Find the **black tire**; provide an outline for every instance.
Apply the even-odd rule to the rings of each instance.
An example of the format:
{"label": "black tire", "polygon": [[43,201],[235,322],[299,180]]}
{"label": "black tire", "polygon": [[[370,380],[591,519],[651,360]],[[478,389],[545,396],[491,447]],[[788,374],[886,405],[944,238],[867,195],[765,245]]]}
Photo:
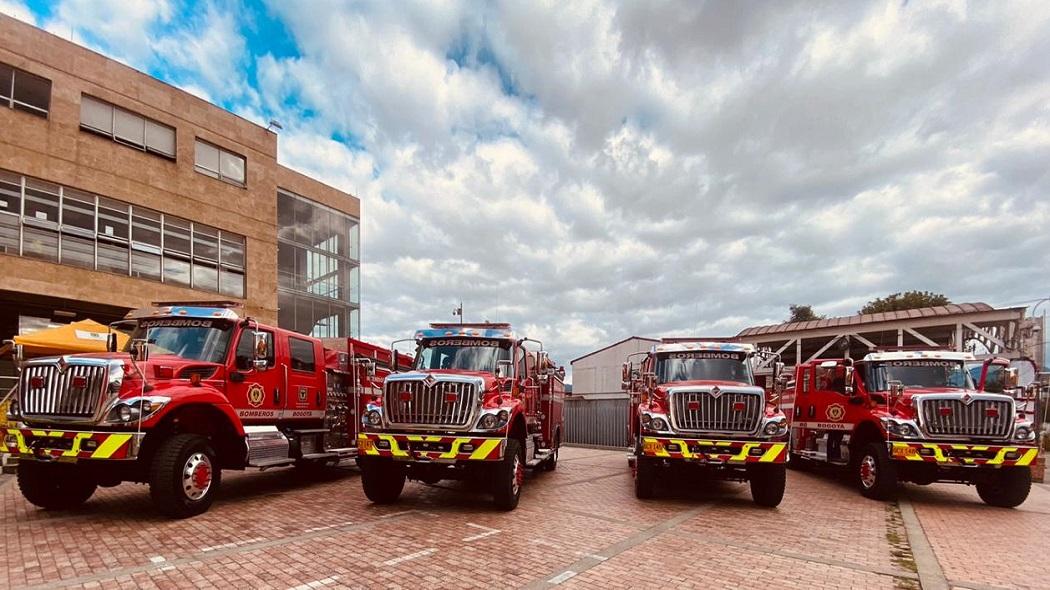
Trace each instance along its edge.
{"label": "black tire", "polygon": [[398,500],[403,490],[406,479],[406,473],[391,460],[375,459],[361,461],[361,477],[364,493],[369,500],[377,504],[392,504]]}
{"label": "black tire", "polygon": [[652,499],[655,495],[655,486],[657,473],[657,466],[652,458],[641,456],[636,457],[634,478],[635,496],[639,499]]}
{"label": "black tire", "polygon": [[751,494],[755,504],[766,507],[777,507],[783,499],[786,485],[786,464],[757,464],[748,468],[748,477]]}
{"label": "black tire", "polygon": [[1000,469],[993,473],[988,474],[988,478],[978,482],[976,486],[978,494],[985,503],[992,506],[1007,508],[1013,508],[1023,503],[1028,497],[1031,487],[1031,470],[1027,467],[1011,467]]}
{"label": "black tire", "polygon": [[862,495],[869,498],[879,500],[889,500],[895,496],[898,482],[897,466],[889,457],[886,444],[882,442],[873,442],[865,446],[853,466],[854,478],[857,486]]}
{"label": "black tire", "polygon": [[179,519],[199,515],[209,509],[218,493],[221,483],[221,474],[215,453],[208,438],[194,434],[176,434],[162,442],[151,460],[149,479],[150,493],[155,507],[166,516]]}
{"label": "black tire", "polygon": [[811,470],[812,466],[808,459],[803,458],[801,455],[794,453],[789,453],[789,460],[787,463],[787,468],[796,471],[807,471]]}
{"label": "black tire", "polygon": [[497,509],[508,511],[515,509],[519,503],[521,492],[524,482],[524,471],[525,465],[524,452],[519,440],[511,438],[507,442],[503,459],[494,466],[493,491],[493,501]]}
{"label": "black tire", "polygon": [[36,506],[50,510],[70,509],[80,506],[92,496],[97,486],[96,481],[76,465],[51,464],[24,460],[19,463],[17,473],[18,486],[25,499]]}

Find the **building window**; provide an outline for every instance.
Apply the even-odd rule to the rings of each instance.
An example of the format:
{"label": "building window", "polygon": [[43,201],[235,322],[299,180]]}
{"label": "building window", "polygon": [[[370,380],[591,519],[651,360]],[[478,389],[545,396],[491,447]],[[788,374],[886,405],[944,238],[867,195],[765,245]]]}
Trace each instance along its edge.
{"label": "building window", "polygon": [[131,112],[87,95],[81,95],[81,128],[109,137],[118,142],[172,159],[176,158],[176,149],[175,128]]}
{"label": "building window", "polygon": [[0,102],[8,107],[46,118],[49,112],[51,91],[51,81],[0,62]]}
{"label": "building window", "polygon": [[243,236],[97,195],[0,170],[0,254],[21,255],[88,269],[98,270],[245,298],[246,240]]}
{"label": "building window", "polygon": [[241,186],[246,184],[246,161],[244,157],[197,139],[195,146],[195,167],[197,171],[212,177]]}
{"label": "building window", "polygon": [[278,192],[278,286],[279,326],[316,337],[341,338],[358,335],[357,315],[359,306],[359,288],[357,250],[357,219],[284,190]]}

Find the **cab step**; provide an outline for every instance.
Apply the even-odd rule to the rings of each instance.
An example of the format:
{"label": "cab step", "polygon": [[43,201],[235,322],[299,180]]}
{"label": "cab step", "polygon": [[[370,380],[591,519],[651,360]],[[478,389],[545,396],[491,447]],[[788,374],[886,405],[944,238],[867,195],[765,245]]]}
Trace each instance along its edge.
{"label": "cab step", "polygon": [[529,467],[534,467],[540,464],[549,458],[554,452],[550,449],[536,449],[534,455],[533,459],[527,462],[526,465]]}

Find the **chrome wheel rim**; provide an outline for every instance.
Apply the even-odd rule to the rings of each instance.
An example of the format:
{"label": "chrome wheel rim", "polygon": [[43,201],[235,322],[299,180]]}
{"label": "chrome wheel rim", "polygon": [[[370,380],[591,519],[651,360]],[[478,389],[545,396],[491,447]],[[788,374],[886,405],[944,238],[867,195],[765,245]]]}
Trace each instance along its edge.
{"label": "chrome wheel rim", "polygon": [[862,486],[866,489],[871,489],[875,485],[877,477],[877,468],[875,458],[870,455],[865,455],[861,461],[860,466],[860,479]]}
{"label": "chrome wheel rim", "polygon": [[187,460],[182,471],[182,488],[186,497],[191,500],[198,500],[209,492],[213,479],[213,468],[210,458],[204,453],[198,452],[192,454]]}
{"label": "chrome wheel rim", "polygon": [[514,495],[519,494],[524,480],[524,469],[519,456],[515,455],[514,459],[513,468],[512,491]]}

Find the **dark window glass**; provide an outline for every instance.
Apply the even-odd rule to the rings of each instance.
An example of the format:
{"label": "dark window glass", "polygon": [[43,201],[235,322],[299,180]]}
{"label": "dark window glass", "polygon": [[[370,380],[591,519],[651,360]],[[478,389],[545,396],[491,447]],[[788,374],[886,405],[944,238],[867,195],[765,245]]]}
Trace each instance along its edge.
{"label": "dark window glass", "polygon": [[40,228],[25,226],[23,232],[23,255],[26,256],[54,262],[58,262],[58,231],[51,229]]}
{"label": "dark window glass", "polygon": [[0,253],[17,255],[19,252],[19,218],[12,215],[0,214]]}
{"label": "dark window glass", "polygon": [[133,251],[131,261],[131,276],[138,278],[148,279],[160,281],[161,276],[161,257],[156,254],[139,251]]}
{"label": "dark window glass", "polygon": [[51,82],[44,78],[19,70],[14,71],[14,108],[40,116],[46,117],[50,104]]}
{"label": "dark window glass", "polygon": [[313,216],[314,208],[306,201],[302,199],[296,199],[294,204],[295,218],[294,232],[292,240],[299,243],[309,245],[313,245]]}
{"label": "dark window glass", "polygon": [[291,362],[291,366],[292,370],[311,372],[315,371],[316,367],[315,362],[315,352],[313,343],[309,341],[297,338],[289,337],[289,343]]}
{"label": "dark window glass", "polygon": [[218,278],[217,267],[195,261],[193,265],[193,269],[192,273],[193,279],[193,288],[196,289],[211,291],[218,291]]}
{"label": "dark window glass", "polygon": [[94,238],[95,230],[95,200],[93,195],[72,189],[66,188],[63,193],[62,208],[62,226],[64,232],[68,232],[82,234],[86,237]]}
{"label": "dark window glass", "polygon": [[334,248],[329,250],[345,258],[349,256],[349,240],[351,220],[346,216],[338,214],[332,214],[330,221]]}
{"label": "dark window glass", "polygon": [[243,237],[223,232],[221,236],[221,264],[243,268],[245,264],[245,246]]}
{"label": "dark window glass", "polygon": [[21,215],[21,177],[13,174],[0,172],[0,211],[17,215]]}
{"label": "dark window glass", "polygon": [[80,267],[84,268],[93,269],[95,265],[94,256],[95,242],[94,238],[87,238],[76,235],[71,235],[67,233],[63,233],[61,240],[61,263]]}
{"label": "dark window glass", "polygon": [[190,222],[182,219],[166,215],[164,218],[164,248],[166,252],[176,252],[189,256],[191,252],[191,226]]}
{"label": "dark window glass", "polygon": [[284,240],[294,240],[295,236],[295,198],[283,192],[278,192],[278,238]]}
{"label": "dark window glass", "polygon": [[[235,354],[235,365],[240,370],[251,370],[254,366],[254,356],[255,334],[252,330],[245,330],[241,332]],[[258,332],[263,335],[267,342],[267,348],[268,354],[266,360],[269,367],[275,366],[275,356],[273,342],[273,333],[268,331]]]}
{"label": "dark window glass", "polygon": [[132,208],[132,239],[140,249],[141,249],[159,254],[161,245],[161,218],[160,214],[149,210],[138,207]]}
{"label": "dark window glass", "polygon": [[290,330],[295,330],[295,296],[287,293],[278,293],[278,323],[279,327]]}
{"label": "dark window glass", "polygon": [[191,283],[190,278],[190,261],[178,258],[175,256],[166,254],[163,261],[164,282],[173,285],[189,287]]}
{"label": "dark window glass", "polygon": [[291,289],[296,289],[296,262],[295,257],[297,249],[293,246],[279,241],[278,246],[278,283],[279,287]]}
{"label": "dark window glass", "polygon": [[14,69],[8,65],[0,63],[0,99],[3,99],[4,106],[10,107],[11,91]]}
{"label": "dark window glass", "polygon": [[198,141],[195,143],[195,164],[198,171],[219,178],[219,150],[214,146]]}
{"label": "dark window glass", "polygon": [[113,127],[114,138],[137,147],[144,148],[145,144],[145,122],[144,118],[133,113],[117,108],[114,108]]}
{"label": "dark window glass", "polygon": [[223,267],[220,270],[220,293],[238,298],[244,298],[244,275],[242,270]]}
{"label": "dark window glass", "polygon": [[98,253],[98,270],[102,270],[127,275],[129,269],[128,248],[126,243],[112,242],[100,238],[97,245]]}
{"label": "dark window glass", "polygon": [[194,258],[214,261],[218,261],[218,230],[214,228],[200,224],[193,223],[193,254]]}
{"label": "dark window glass", "polygon": [[128,226],[128,205],[123,203],[100,197],[99,200],[99,208],[97,234],[101,236],[123,240],[127,240],[129,235]]}
{"label": "dark window glass", "polygon": [[51,226],[57,226],[59,218],[59,186],[35,180],[27,180],[25,192],[25,219]]}

